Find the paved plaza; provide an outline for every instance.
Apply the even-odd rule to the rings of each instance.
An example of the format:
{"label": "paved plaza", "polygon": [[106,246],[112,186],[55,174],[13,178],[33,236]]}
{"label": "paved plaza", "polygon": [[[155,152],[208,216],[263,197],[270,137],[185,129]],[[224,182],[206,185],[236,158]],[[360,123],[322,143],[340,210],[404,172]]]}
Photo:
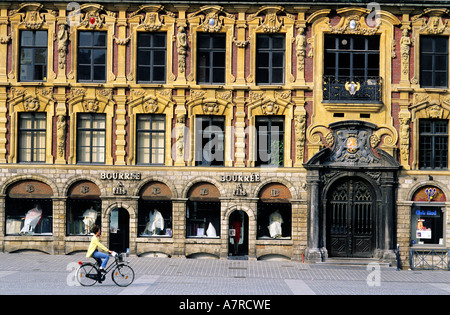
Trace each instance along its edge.
{"label": "paved plaza", "polygon": [[239,296],[243,295],[264,296],[295,295],[450,295],[450,271],[418,271],[406,270],[398,271],[394,268],[374,265],[353,267],[345,266],[332,266],[320,264],[310,264],[286,261],[260,261],[164,258],[142,257],[129,257],[130,264],[135,271],[136,276],[133,284],[125,288],[115,286],[108,273],[107,280],[92,287],[80,287],[76,281],[74,274],[80,260],[85,261],[84,254],[66,255],[49,255],[27,252],[29,253],[0,253],[0,294],[17,295],[27,294],[50,295],[160,295],[205,296],[214,295]]}

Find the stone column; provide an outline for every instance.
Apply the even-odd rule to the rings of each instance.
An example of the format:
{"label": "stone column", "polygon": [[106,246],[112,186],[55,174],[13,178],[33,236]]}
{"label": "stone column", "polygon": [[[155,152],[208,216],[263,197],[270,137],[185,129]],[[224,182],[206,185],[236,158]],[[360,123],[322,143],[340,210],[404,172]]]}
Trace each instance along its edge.
{"label": "stone column", "polygon": [[53,254],[65,254],[65,246],[66,224],[66,198],[57,197],[52,199],[53,209],[53,225],[52,229],[53,239]]}
{"label": "stone column", "polygon": [[186,249],[185,245],[186,233],[186,206],[187,198],[178,198],[176,199],[172,199],[173,219],[172,226],[173,224],[173,256],[179,258],[184,258],[187,256],[185,255]]}
{"label": "stone column", "polygon": [[307,187],[308,195],[307,199],[308,217],[308,231],[307,246],[305,255],[307,260],[311,262],[317,261],[321,261],[322,257],[320,246],[319,234],[320,228],[319,224],[320,210],[321,207],[320,202],[320,194],[319,183],[320,185],[319,170],[312,170],[307,176]]}

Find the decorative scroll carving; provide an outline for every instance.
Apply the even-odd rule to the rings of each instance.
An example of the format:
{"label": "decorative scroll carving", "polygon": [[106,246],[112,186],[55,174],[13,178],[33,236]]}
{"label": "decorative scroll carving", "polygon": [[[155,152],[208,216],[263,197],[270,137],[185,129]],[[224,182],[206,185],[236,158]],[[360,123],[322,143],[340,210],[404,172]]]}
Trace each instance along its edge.
{"label": "decorative scroll carving", "polygon": [[[256,31],[262,31],[268,33],[276,33],[280,31],[284,24],[283,21],[286,17],[294,21],[296,17],[285,12],[285,16],[279,16],[279,14],[283,12],[284,8],[280,6],[263,6],[254,14],[250,14],[248,17],[248,21],[252,21],[258,19],[259,21],[259,25],[256,29]],[[263,12],[263,16],[259,16],[262,14]]]}
{"label": "decorative scroll carving", "polygon": [[218,6],[202,6],[200,10],[190,14],[188,14],[188,19],[191,19],[198,15],[199,21],[203,31],[208,32],[217,32],[221,31],[224,23],[224,19],[227,18],[235,21],[235,16],[224,11],[222,7]]}

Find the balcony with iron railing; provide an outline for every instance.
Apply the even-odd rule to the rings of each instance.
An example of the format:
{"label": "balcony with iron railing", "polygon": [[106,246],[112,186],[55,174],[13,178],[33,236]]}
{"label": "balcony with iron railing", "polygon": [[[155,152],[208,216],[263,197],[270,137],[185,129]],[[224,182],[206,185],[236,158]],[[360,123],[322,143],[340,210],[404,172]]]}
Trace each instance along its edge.
{"label": "balcony with iron railing", "polygon": [[367,77],[337,78],[333,76],[323,76],[323,101],[326,102],[359,102],[357,103],[368,102],[381,103],[382,99],[382,77]]}

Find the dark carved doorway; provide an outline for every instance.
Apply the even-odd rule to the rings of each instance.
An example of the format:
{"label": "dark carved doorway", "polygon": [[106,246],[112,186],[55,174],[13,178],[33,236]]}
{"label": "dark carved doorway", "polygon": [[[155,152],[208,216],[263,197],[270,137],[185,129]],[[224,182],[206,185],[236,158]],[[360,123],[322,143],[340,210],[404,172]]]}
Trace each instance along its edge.
{"label": "dark carved doorway", "polygon": [[375,221],[376,205],[374,193],[369,187],[366,182],[358,178],[352,177],[337,182],[329,192],[326,217],[327,219],[327,247],[329,252],[329,256],[340,257],[373,257],[375,233]]}

